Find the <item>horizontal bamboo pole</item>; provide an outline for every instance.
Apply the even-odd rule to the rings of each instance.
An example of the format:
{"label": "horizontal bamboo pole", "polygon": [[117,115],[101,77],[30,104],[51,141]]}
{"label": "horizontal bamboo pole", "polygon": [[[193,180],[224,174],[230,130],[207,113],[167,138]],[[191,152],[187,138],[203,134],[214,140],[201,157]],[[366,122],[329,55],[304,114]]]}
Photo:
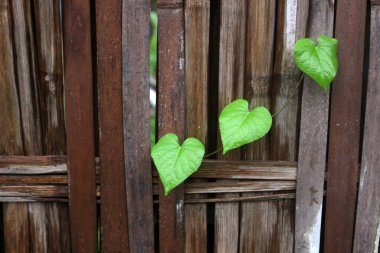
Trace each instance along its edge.
{"label": "horizontal bamboo pole", "polygon": [[[54,201],[67,201],[68,195],[68,181],[66,156],[0,156],[0,202]],[[237,161],[209,160],[205,160],[202,165],[199,171],[192,176],[196,178],[215,178],[236,179],[235,183],[217,182],[206,182],[192,183],[190,182],[185,184],[185,194],[212,193],[260,192],[271,191],[294,191],[296,185],[297,163],[291,162]],[[264,193],[249,197],[225,198],[212,198],[188,200],[186,203],[205,203],[228,202],[257,200],[279,198],[291,198],[290,195],[273,194],[267,197]],[[158,195],[159,187],[159,181],[157,172],[153,169],[153,193]],[[97,157],[95,160],[97,176],[99,174],[99,160]],[[100,196],[100,187],[98,183],[97,195]]]}

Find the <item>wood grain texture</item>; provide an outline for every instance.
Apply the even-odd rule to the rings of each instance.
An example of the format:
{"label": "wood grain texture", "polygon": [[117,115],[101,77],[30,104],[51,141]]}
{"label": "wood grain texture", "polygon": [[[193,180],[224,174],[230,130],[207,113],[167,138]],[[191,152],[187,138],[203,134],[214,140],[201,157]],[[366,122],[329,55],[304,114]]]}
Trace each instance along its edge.
{"label": "wood grain texture", "polygon": [[[185,55],[186,69],[185,73],[186,87],[186,137],[194,137],[200,140],[205,146],[207,151],[207,140],[208,124],[207,120],[208,114],[208,68],[209,30],[210,4],[210,0],[191,0],[185,2],[184,10],[185,12]],[[195,204],[193,205],[185,205],[185,229],[186,233],[185,244],[185,252],[207,252],[207,204]],[[191,195],[187,198],[198,198],[198,195]],[[194,179],[190,181],[196,182],[203,181],[200,179]]]}
{"label": "wood grain texture", "polygon": [[[13,23],[15,56],[18,81],[18,89],[20,100],[20,110],[22,122],[24,150],[26,155],[31,155],[42,154],[41,131],[37,87],[35,49],[33,34],[31,5],[29,1],[12,1]],[[26,205],[28,206],[28,215],[29,219],[28,223],[30,232],[30,251],[35,252],[47,252],[47,232],[45,216],[45,209],[42,203],[31,203]],[[12,194],[7,192],[7,190],[2,190],[2,194]]]}
{"label": "wood grain texture", "polygon": [[[300,139],[299,145],[296,199],[296,213],[295,252],[320,252],[320,247],[322,211],[326,164],[329,103],[329,91],[325,92],[313,81],[306,77],[303,84],[302,102],[301,106]],[[320,35],[333,36],[334,14],[334,2],[317,1],[311,0],[309,4],[308,32],[307,37],[315,39]]]}
{"label": "wood grain texture", "polygon": [[[270,107],[270,85],[272,82],[273,58],[275,21],[276,1],[258,1],[247,1],[247,10],[246,45],[244,85],[244,98],[248,100],[251,108],[258,106]],[[239,252],[269,252],[273,244],[270,239],[276,221],[276,217],[272,217],[275,209],[275,201],[241,202],[240,232]],[[256,160],[267,160],[269,157],[269,137],[267,136],[242,148],[243,159]],[[245,197],[252,197],[256,194],[241,194]]]}
{"label": "wood grain texture", "polygon": [[[185,123],[185,67],[184,22],[183,1],[165,0],[157,1],[158,27],[158,95],[157,99],[158,131],[158,138],[168,133],[173,133],[177,134],[180,142],[184,141],[185,132],[186,128]],[[159,244],[160,252],[165,253],[179,253],[184,252],[185,242],[184,202],[183,185],[179,186],[166,197],[164,195],[162,186],[160,184],[159,207]]]}
{"label": "wood grain texture", "polygon": [[[34,18],[34,29],[36,40],[36,44],[38,72],[38,92],[42,134],[41,138],[43,153],[51,155],[61,155],[66,153],[66,143],[64,113],[63,78],[62,40],[60,0],[33,0]],[[50,203],[45,206],[45,216],[43,220],[45,224],[47,243],[47,252],[66,252],[70,251],[70,228],[69,219],[61,219],[69,216],[68,204],[60,204]]]}
{"label": "wood grain texture", "polygon": [[339,63],[339,71],[332,87],[328,156],[328,170],[324,243],[324,252],[329,253],[351,252],[353,243],[355,211],[357,188],[361,113],[362,81],[364,49],[366,5],[366,1],[354,1],[338,0],[336,8],[335,35],[341,46],[338,51]]}
{"label": "wood grain texture", "polygon": [[[245,32],[246,10],[246,5],[245,1],[229,1],[220,1],[220,30],[219,53],[219,57],[218,110],[219,114],[226,105],[236,99],[242,97],[244,86],[244,74]],[[237,252],[239,241],[239,203],[219,203],[215,205],[215,222],[214,251],[219,253],[222,252]],[[239,160],[241,155],[240,150],[233,150],[224,156],[224,159],[231,160]],[[240,194],[230,194],[222,197],[236,197]],[[226,185],[230,185],[232,181],[226,181]],[[220,139],[218,146],[222,145]],[[221,159],[221,155],[217,158]]]}
{"label": "wood grain texture", "polygon": [[353,252],[378,252],[379,248],[380,222],[380,190],[379,186],[380,182],[380,153],[378,147],[380,140],[380,110],[379,106],[380,98],[380,72],[379,74],[380,62],[380,6],[372,6],[370,14],[371,16],[370,42],[369,71],[367,94],[365,120],[363,147],[361,162],[361,170],[356,218],[354,243]]}
{"label": "wood grain texture", "polygon": [[[150,126],[149,122],[150,116],[149,87],[149,23],[150,1],[124,0],[122,9],[123,15],[122,23],[123,27],[122,41],[123,51],[123,112],[125,169],[126,191],[128,206],[129,241],[130,251],[138,253],[153,252],[154,248],[153,204],[152,193],[150,146]],[[164,72],[163,74],[168,75],[177,74],[176,72]],[[168,36],[167,40],[176,39]],[[169,48],[175,50],[178,48]],[[175,83],[171,83],[167,85],[172,85]]]}
{"label": "wood grain texture", "polygon": [[87,252],[85,253],[97,252],[97,226],[96,203],[96,189],[94,163],[93,90],[92,70],[90,12],[90,5],[89,1],[74,0],[76,1],[63,1],[64,60],[65,78],[65,90],[67,126],[67,151],[70,186],[70,216],[72,251],[75,252]]}
{"label": "wood grain texture", "polygon": [[122,0],[114,0],[110,1],[96,1],[96,21],[97,43],[97,53],[98,57],[97,66],[98,94],[98,110],[100,141],[99,147],[101,179],[101,222],[102,250],[106,252],[129,252],[128,225],[127,206],[127,201],[124,164],[123,119],[123,99],[122,94],[123,90],[122,67]]}
{"label": "wood grain texture", "polygon": [[[290,99],[289,94],[298,82],[300,75],[293,59],[293,49],[296,41],[305,36],[308,11],[308,1],[300,0],[278,1],[277,12],[276,38],[273,75],[271,108],[273,114],[276,112]],[[284,110],[273,119],[273,123],[270,135],[270,160],[278,160],[293,161],[297,160],[298,147],[299,115],[300,110],[299,101],[300,95],[296,94]],[[277,220],[273,229],[273,248],[274,252],[292,252],[294,245],[294,225],[295,204],[293,200],[281,200],[276,203]]]}
{"label": "wood grain texture", "polygon": [[38,86],[41,122],[43,150],[45,154],[54,154],[58,155],[66,153],[64,112],[63,107],[63,70],[62,47],[62,36],[60,14],[60,0],[34,0],[34,9],[35,27],[38,67]]}
{"label": "wood grain texture", "polygon": [[[2,66],[0,69],[0,106],[2,110],[0,117],[0,129],[1,133],[0,140],[0,154],[17,154],[22,155],[24,151],[22,136],[21,119],[19,103],[19,97],[17,91],[17,77],[14,51],[12,47],[12,23],[11,6],[7,0],[0,0],[0,65]],[[24,203],[17,204],[11,203],[5,203],[3,206],[3,224],[4,244],[4,252],[29,252],[29,226],[28,205]]]}

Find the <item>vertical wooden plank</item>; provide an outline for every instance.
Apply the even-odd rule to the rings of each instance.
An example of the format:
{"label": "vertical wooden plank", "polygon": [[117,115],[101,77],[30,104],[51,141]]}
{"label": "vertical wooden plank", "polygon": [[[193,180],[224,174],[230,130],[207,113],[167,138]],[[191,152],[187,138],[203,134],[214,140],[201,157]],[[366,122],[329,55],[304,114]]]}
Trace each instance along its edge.
{"label": "vertical wooden plank", "polygon": [[[177,134],[181,143],[184,139],[185,133],[185,70],[184,47],[184,24],[183,1],[179,0],[157,0],[158,28],[158,105],[157,109],[158,119],[158,136],[161,137],[169,132]],[[184,222],[184,189],[182,184],[165,197],[161,186],[159,198],[159,244],[160,252],[165,253],[171,252],[176,253],[184,252],[185,239]]]}
{"label": "vertical wooden plank", "polygon": [[[63,69],[61,33],[61,24],[60,1],[56,0],[52,1],[48,0],[34,0],[33,4],[34,14],[34,23],[36,42],[38,69],[38,95],[39,99],[42,136],[43,153],[46,155],[58,155],[65,154],[66,150],[63,93]],[[47,252],[69,252],[70,248],[69,219],[64,217],[68,217],[68,204],[50,203],[45,205],[45,217],[41,223],[45,223],[47,246]],[[39,208],[36,208],[35,215],[38,215]]]}
{"label": "vertical wooden plank", "polygon": [[[154,246],[153,203],[152,192],[151,166],[150,149],[150,122],[149,81],[149,37],[150,33],[149,28],[150,1],[124,0],[122,9],[123,17],[122,21],[123,27],[122,41],[123,53],[123,109],[125,170],[126,188],[126,193],[128,204],[128,216],[129,238],[130,251],[138,253],[142,252],[154,252]],[[176,72],[166,73],[170,75]]]}
{"label": "vertical wooden plank", "polygon": [[[327,140],[328,124],[329,100],[329,92],[325,92],[314,82],[310,78],[305,78],[302,96],[299,151],[298,156],[297,186],[296,195],[296,201],[295,252],[320,252],[321,225],[324,184],[326,165]],[[315,40],[319,35],[333,36],[334,14],[334,1],[328,2],[315,0],[311,0],[309,10],[308,33],[307,37],[311,37]]]}
{"label": "vertical wooden plank", "polygon": [[[42,155],[42,150],[40,120],[37,90],[37,82],[35,65],[35,49],[31,19],[32,12],[29,1],[12,1],[12,9],[13,31],[16,67],[17,77],[18,91],[20,99],[20,109],[22,124],[24,149],[25,155]],[[29,221],[30,247],[30,251],[37,252],[47,252],[47,235],[45,209],[42,203],[25,203],[28,210]]]}
{"label": "vertical wooden plank", "polygon": [[380,224],[380,153],[378,147],[380,140],[380,108],[379,106],[380,100],[380,7],[379,2],[372,1],[371,12],[370,45],[369,68],[369,72],[366,107],[363,147],[361,163],[361,171],[355,228],[355,232],[353,252],[378,252],[379,248]]}
{"label": "vertical wooden plank", "polygon": [[[296,41],[305,36],[308,10],[308,1],[300,0],[287,0],[285,1],[279,1],[277,9],[276,44],[272,89],[272,106],[271,111],[275,114],[290,98],[290,91],[295,87],[300,77],[300,73],[294,63],[293,56],[293,49]],[[299,100],[300,96],[296,94],[284,110],[273,119],[273,123],[270,135],[270,160],[278,160],[293,161],[297,160],[299,120]],[[276,204],[276,211],[277,221],[272,233],[274,238],[273,248],[275,252],[292,252],[294,245],[294,223],[295,205],[294,200],[279,200]]]}
{"label": "vertical wooden plank", "polygon": [[17,80],[20,99],[20,105],[22,124],[24,145],[25,153],[28,155],[38,155],[42,154],[41,134],[40,121],[40,117],[38,108],[37,83],[35,64],[35,47],[31,19],[32,14],[29,1],[12,1],[13,25],[13,31]]}
{"label": "vertical wooden plank", "polygon": [[[220,31],[219,54],[219,81],[218,108],[219,114],[226,105],[234,100],[243,96],[244,82],[244,73],[245,33],[246,5],[245,1],[226,0],[220,2]],[[215,205],[215,231],[214,252],[238,252],[239,239],[239,203],[219,203]],[[234,150],[223,156],[219,155],[219,159],[235,160],[239,160],[241,156],[240,150]],[[224,194],[223,197],[235,197],[240,194]],[[219,146],[221,146],[221,142],[219,138]]]}
{"label": "vertical wooden plank", "polygon": [[339,0],[337,3],[336,12],[335,35],[341,45],[338,53],[340,65],[338,74],[332,88],[329,139],[328,168],[325,229],[324,240],[324,251],[327,253],[351,252],[353,244],[353,237],[354,221],[356,198],[359,151],[361,111],[362,82],[365,32],[366,1],[357,0],[353,1]]}
{"label": "vertical wooden plank", "polygon": [[[0,66],[2,66],[0,69],[0,106],[2,109],[0,116],[0,153],[9,155],[16,154],[22,155],[24,151],[22,139],[21,119],[18,94],[17,95],[16,76],[14,58],[14,53],[12,47],[11,18],[10,6],[8,0],[0,0]],[[25,253],[29,252],[29,223],[28,208],[27,204],[4,203],[3,206],[4,241],[4,248],[5,252]]]}
{"label": "vertical wooden plank", "polygon": [[[267,1],[256,0],[247,2],[246,45],[244,87],[244,98],[248,100],[251,108],[258,106],[270,107],[270,85],[272,81],[275,17],[276,1],[273,0]],[[257,202],[241,202],[240,233],[239,252],[271,252],[273,244],[269,239],[276,223],[276,218],[274,210],[276,210],[276,203],[272,201],[261,201]],[[269,154],[269,136],[243,147],[243,158],[250,160],[268,160]],[[243,194],[243,196],[251,196],[254,194]]]}
{"label": "vertical wooden plank", "polygon": [[[193,137],[197,138],[207,146],[207,136],[208,126],[207,122],[208,112],[207,104],[208,98],[208,61],[210,4],[210,0],[187,0],[185,3],[185,51],[186,71],[185,75],[186,83],[186,133],[187,137]],[[207,204],[192,204],[190,205],[185,205],[185,227],[186,233],[185,252],[207,252]],[[200,197],[199,195],[190,195],[189,198],[195,198]]]}
{"label": "vertical wooden plank", "polygon": [[41,115],[41,122],[43,145],[45,154],[65,154],[66,151],[65,136],[63,101],[63,75],[62,40],[60,2],[59,0],[34,0],[34,15],[37,52],[39,76],[38,84],[39,90],[39,99]]}
{"label": "vertical wooden plank", "polygon": [[73,252],[97,252],[97,227],[96,204],[96,191],[94,159],[93,99],[92,82],[92,67],[90,23],[90,1],[80,0],[73,1],[63,1],[64,54],[64,58],[66,102],[67,152],[69,176],[70,194],[69,198],[70,205],[71,239]]}
{"label": "vertical wooden plank", "polygon": [[128,229],[127,205],[124,166],[123,118],[123,101],[122,94],[123,90],[122,73],[122,0],[103,1],[99,0],[96,4],[97,59],[97,70],[99,114],[98,113],[99,123],[100,143],[99,147],[100,151],[101,209],[101,215],[102,251],[109,252],[129,252]]}
{"label": "vertical wooden plank", "polygon": [[[300,38],[304,37],[305,33],[308,8],[307,10],[308,1],[300,0],[288,0],[284,1],[279,1],[277,9],[277,18],[275,62],[274,67],[272,90],[272,113],[274,113],[288,101],[290,91],[294,88],[298,81],[300,76],[300,72],[294,63],[293,54],[293,49],[296,41]],[[271,132],[270,157],[271,160],[282,160],[293,161],[297,159],[297,152],[298,136],[297,136],[299,121],[298,117],[299,113],[299,96],[297,93],[285,109],[273,119],[273,124]]]}

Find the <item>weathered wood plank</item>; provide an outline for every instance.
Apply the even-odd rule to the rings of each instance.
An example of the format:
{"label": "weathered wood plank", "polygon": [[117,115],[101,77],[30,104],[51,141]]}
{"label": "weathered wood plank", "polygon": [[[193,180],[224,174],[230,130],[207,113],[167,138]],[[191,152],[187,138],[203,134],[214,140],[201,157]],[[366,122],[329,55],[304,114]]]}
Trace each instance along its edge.
{"label": "weathered wood plank", "polygon": [[355,232],[353,252],[378,252],[379,248],[380,224],[380,153],[378,147],[380,140],[380,107],[379,109],[380,98],[380,6],[372,6],[370,14],[371,16],[370,42],[369,71],[366,106],[364,135],[362,156],[361,163],[362,166],[361,171],[357,209],[355,227]]}
{"label": "weathered wood plank", "polygon": [[[36,69],[35,48],[33,34],[31,5],[29,1],[12,1],[11,4],[12,15],[13,41],[15,65],[17,76],[17,85],[20,104],[20,112],[21,116],[24,149],[25,155],[42,154],[39,107],[38,105]],[[46,224],[43,220],[44,212],[34,212],[35,208],[43,204],[36,203],[28,204],[28,213],[29,221],[25,225],[29,224],[30,236],[30,250],[36,252],[47,252]]]}
{"label": "weathered wood plank", "polygon": [[62,155],[57,155],[35,156],[30,156],[10,155],[1,155],[0,158],[0,166],[1,168],[5,168],[10,165],[24,165],[38,168],[38,166],[53,166],[57,165],[66,164],[67,162],[67,157]]}
{"label": "weathered wood plank", "polygon": [[[49,185],[31,185],[33,186],[25,185],[1,185],[0,188],[0,196],[5,197],[61,197],[67,197],[68,195],[68,186],[66,185],[57,185],[53,186]],[[40,207],[35,207],[38,208]]]}
{"label": "weathered wood plank", "polygon": [[[219,114],[226,105],[236,99],[242,97],[244,85],[244,53],[246,10],[246,5],[245,1],[240,1],[228,0],[226,1],[220,1],[220,30],[219,53],[219,68],[218,97],[218,110]],[[214,252],[238,252],[239,224],[239,203],[219,203],[215,205],[215,221]],[[235,160],[239,160],[241,155],[240,150],[229,151],[223,159]],[[236,197],[240,194],[230,194],[222,197]],[[220,138],[217,145],[221,146]],[[221,160],[221,154],[217,157]]]}
{"label": "weathered wood plank", "polygon": [[[38,95],[39,99],[42,136],[42,144],[44,154],[54,155],[61,155],[66,153],[66,144],[63,95],[63,71],[61,17],[60,0],[33,0],[34,18],[34,25],[36,41],[38,68]],[[45,205],[46,210],[43,224],[46,223],[47,237],[47,252],[66,252],[70,251],[70,242],[69,219],[60,219],[68,216],[68,205],[62,204],[60,205],[53,203]]]}
{"label": "weathered wood plank", "polygon": [[97,252],[97,226],[96,203],[96,189],[94,163],[93,96],[92,65],[90,23],[90,5],[89,1],[73,0],[75,1],[63,1],[64,60],[65,78],[67,130],[67,151],[70,186],[70,219],[72,250],[75,252]]}
{"label": "weathered wood plank", "polygon": [[[129,243],[131,252],[154,252],[154,234],[152,189],[150,147],[150,128],[149,75],[149,35],[150,37],[149,24],[150,1],[123,0],[122,16],[123,32],[122,36],[123,64],[123,110],[124,142],[126,193],[128,205]],[[175,74],[175,72],[165,72],[164,75],[170,75]],[[171,50],[177,50],[174,46]],[[174,38],[168,37],[169,41]]]}
{"label": "weathered wood plank", "polygon": [[60,0],[34,0],[34,6],[35,28],[37,52],[38,66],[39,75],[38,82],[38,86],[42,134],[42,141],[45,154],[53,154],[60,155],[66,153],[65,123],[64,119],[63,100],[63,78],[62,39],[60,12]]}
{"label": "weathered wood plank", "polygon": [[[179,0],[157,0],[158,28],[158,102],[157,106],[158,122],[158,136],[161,137],[169,132],[177,134],[180,142],[184,141],[185,125],[185,85],[184,32],[184,24],[183,1]],[[181,184],[166,197],[164,196],[162,186],[160,186],[159,205],[159,243],[160,252],[165,253],[179,253],[184,252],[185,239],[184,208],[184,188]]]}
{"label": "weathered wood plank", "polygon": [[[273,77],[273,82],[271,88],[272,95],[271,106],[272,113],[276,113],[290,98],[290,92],[295,86],[300,78],[300,74],[293,60],[293,49],[296,41],[300,38],[304,37],[306,28],[308,11],[308,1],[302,0],[287,0],[278,2],[277,11],[276,38]],[[284,110],[273,119],[272,129],[270,135],[270,160],[278,160],[293,161],[297,160],[298,147],[299,113],[300,109],[299,102],[300,95],[296,94]],[[277,252],[292,252],[294,244],[294,224],[295,204],[293,200],[281,200],[276,203],[276,210],[271,210],[275,212],[276,222],[272,234],[274,239],[272,251]]]}
{"label": "weathered wood plank", "polygon": [[328,169],[324,245],[324,252],[351,252],[352,250],[357,188],[361,114],[362,81],[366,14],[366,1],[356,0],[357,1],[338,0],[336,8],[335,35],[341,46],[338,53],[339,59],[339,72],[332,87],[328,156]]}
{"label": "weathered wood plank", "polygon": [[[244,87],[244,98],[248,100],[251,108],[258,106],[270,107],[270,85],[272,81],[273,59],[275,19],[276,3],[274,0],[266,1],[257,0],[255,1],[248,1],[247,12],[246,45]],[[276,213],[271,210],[276,210],[275,202],[271,201],[269,202],[242,202],[241,207],[239,252],[270,252],[272,241],[263,238],[270,238],[272,229],[276,221],[276,217],[270,217],[270,215]],[[259,140],[242,148],[243,159],[258,160],[268,160],[269,154],[269,135]],[[256,194],[243,194],[244,197],[252,197]]]}
{"label": "weathered wood plank", "polygon": [[[194,137],[199,139],[205,146],[207,151],[207,140],[208,124],[207,120],[208,114],[208,68],[209,30],[210,4],[210,0],[191,0],[185,2],[184,10],[185,12],[185,53],[186,69],[185,73],[186,87],[186,133],[187,137]],[[185,229],[186,233],[185,244],[185,252],[207,252],[207,204],[193,205],[185,205]],[[188,199],[201,197],[196,195],[188,195]],[[200,179],[193,179],[190,181],[203,181]]]}
{"label": "weathered wood plank", "polygon": [[96,10],[97,52],[98,57],[97,66],[98,98],[99,110],[98,115],[99,121],[100,143],[99,143],[101,190],[101,229],[102,241],[101,246],[103,251],[108,252],[129,252],[127,202],[125,178],[124,161],[123,122],[123,101],[122,94],[123,90],[122,69],[122,0],[114,0],[110,1],[96,1]]}
{"label": "weathered wood plank", "polygon": [[[2,133],[0,137],[0,154],[17,154],[22,155],[24,151],[22,137],[21,118],[19,104],[19,98],[17,92],[16,74],[14,52],[12,45],[12,32],[11,27],[12,23],[11,16],[11,6],[7,0],[2,0],[0,3],[0,65],[2,66],[0,69],[0,106],[2,109],[0,120],[0,132]],[[29,252],[29,225],[28,208],[27,204],[17,204],[3,203],[4,245],[5,252]]]}
{"label": "weathered wood plank", "polygon": [[[295,190],[296,185],[295,181],[239,181],[223,180],[219,180],[221,181],[213,182],[186,183],[185,188],[185,194],[218,193],[229,193],[252,192],[278,191]],[[153,193],[158,195],[158,185],[153,185]],[[233,195],[229,194],[228,196],[222,196],[225,197],[236,197],[239,195]]]}
{"label": "weathered wood plank", "polygon": [[[300,135],[298,162],[296,199],[295,236],[295,252],[320,252],[321,225],[323,197],[325,177],[327,144],[329,101],[329,92],[325,92],[314,82],[308,78],[304,78],[302,97]],[[329,2],[312,0],[309,3],[308,33],[307,36],[315,39],[320,35],[333,36],[334,14],[334,1]]]}
{"label": "weathered wood plank", "polygon": [[41,131],[37,87],[37,72],[36,68],[35,47],[33,35],[32,18],[31,6],[29,1],[12,1],[12,14],[14,43],[17,80],[19,94],[24,146],[25,152],[28,155],[42,155]]}

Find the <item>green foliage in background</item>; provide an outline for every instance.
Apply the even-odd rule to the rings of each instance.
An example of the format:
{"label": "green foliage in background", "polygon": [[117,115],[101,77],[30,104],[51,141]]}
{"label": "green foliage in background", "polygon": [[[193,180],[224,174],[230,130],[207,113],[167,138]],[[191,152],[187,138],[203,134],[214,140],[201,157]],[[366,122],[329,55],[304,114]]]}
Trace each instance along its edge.
{"label": "green foliage in background", "polygon": [[158,22],[157,13],[152,11],[150,14],[150,27],[151,31],[150,42],[150,74],[153,78],[154,77],[156,76],[157,56],[157,32]]}

